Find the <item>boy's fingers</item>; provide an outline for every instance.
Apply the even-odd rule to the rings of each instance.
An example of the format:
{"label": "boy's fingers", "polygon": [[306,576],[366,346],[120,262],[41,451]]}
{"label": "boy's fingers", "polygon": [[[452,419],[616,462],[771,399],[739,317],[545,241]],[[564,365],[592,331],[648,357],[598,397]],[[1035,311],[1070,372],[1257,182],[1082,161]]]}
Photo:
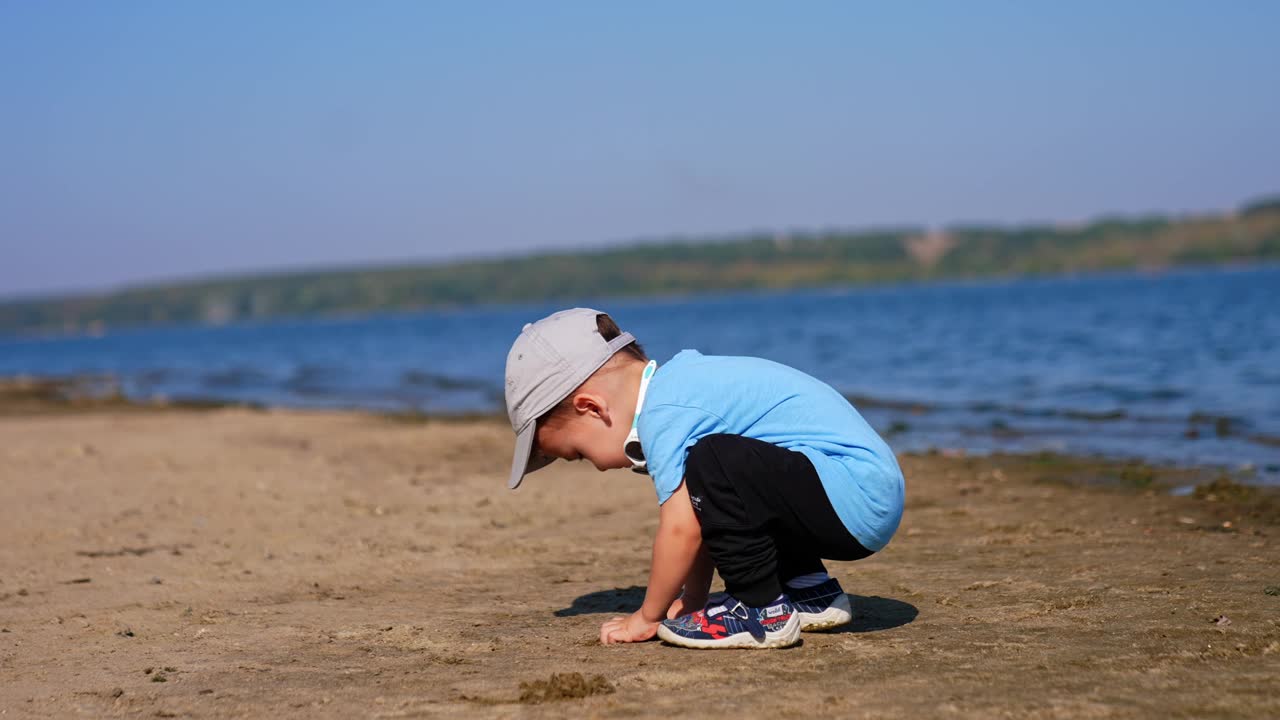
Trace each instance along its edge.
{"label": "boy's fingers", "polygon": [[611,644],[610,635],[618,629],[620,625],[625,619],[620,617],[609,620],[601,626],[600,639],[602,644]]}
{"label": "boy's fingers", "polygon": [[601,643],[606,645],[624,643],[633,641],[633,639],[624,627],[610,625],[602,628],[601,635]]}

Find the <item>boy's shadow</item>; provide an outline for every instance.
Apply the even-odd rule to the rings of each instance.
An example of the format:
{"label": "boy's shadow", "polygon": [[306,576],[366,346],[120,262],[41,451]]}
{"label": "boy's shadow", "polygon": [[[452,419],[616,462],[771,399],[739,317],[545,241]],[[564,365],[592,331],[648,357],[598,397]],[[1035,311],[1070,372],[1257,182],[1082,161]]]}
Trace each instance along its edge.
{"label": "boy's shadow", "polygon": [[575,598],[570,606],[554,611],[556,617],[569,617],[601,613],[626,614],[633,612],[642,605],[646,587],[634,586],[591,592]]}
{"label": "boy's shadow", "polygon": [[[850,594],[853,610],[853,620],[849,625],[830,631],[834,633],[857,633],[887,630],[909,624],[918,616],[918,609],[909,603],[894,599],[875,596],[860,596]],[[639,608],[644,598],[645,588],[640,586],[596,591],[576,597],[570,606],[554,611],[556,617],[569,617],[593,614],[627,614]]]}

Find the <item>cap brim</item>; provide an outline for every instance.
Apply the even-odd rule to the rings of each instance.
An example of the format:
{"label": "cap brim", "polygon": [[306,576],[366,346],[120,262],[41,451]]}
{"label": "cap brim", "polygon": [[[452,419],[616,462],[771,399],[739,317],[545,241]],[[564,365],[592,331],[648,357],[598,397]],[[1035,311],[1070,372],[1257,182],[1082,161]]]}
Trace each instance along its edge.
{"label": "cap brim", "polygon": [[508,485],[509,489],[516,489],[521,483],[525,475],[542,468],[551,463],[555,459],[539,454],[533,453],[534,440],[536,435],[536,423],[530,423],[525,429],[517,434],[516,442],[513,455],[511,471]]}

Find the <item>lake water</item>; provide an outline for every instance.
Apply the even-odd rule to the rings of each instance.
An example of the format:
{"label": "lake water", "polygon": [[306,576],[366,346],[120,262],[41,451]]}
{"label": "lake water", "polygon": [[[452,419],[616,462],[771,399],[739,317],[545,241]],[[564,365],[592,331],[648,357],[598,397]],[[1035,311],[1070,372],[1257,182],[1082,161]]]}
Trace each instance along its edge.
{"label": "lake water", "polygon": [[[682,348],[771,358],[809,372],[844,392],[896,449],[955,448],[973,452],[1054,450],[1179,464],[1252,465],[1264,484],[1280,481],[1280,267],[941,284],[587,302],[609,312],[661,362]],[[131,397],[203,398],[299,407],[347,407],[435,413],[500,412],[505,352],[523,324],[561,308],[557,305],[526,305],[216,327],[188,327],[113,331],[100,338],[0,339],[0,375],[112,374]]]}

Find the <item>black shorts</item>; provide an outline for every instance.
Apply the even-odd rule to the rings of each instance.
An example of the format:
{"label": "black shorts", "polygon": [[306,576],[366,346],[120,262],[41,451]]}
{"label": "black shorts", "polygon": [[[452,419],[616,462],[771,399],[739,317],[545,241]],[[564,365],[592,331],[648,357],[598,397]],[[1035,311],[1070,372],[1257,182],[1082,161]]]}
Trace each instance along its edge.
{"label": "black shorts", "polygon": [[718,434],[703,437],[687,452],[685,482],[701,526],[703,542],[730,594],[751,606],[765,605],[781,594],[783,584],[794,577],[825,570],[822,559],[859,560],[872,554],[845,528],[831,504],[815,468],[804,454],[740,435]]}

